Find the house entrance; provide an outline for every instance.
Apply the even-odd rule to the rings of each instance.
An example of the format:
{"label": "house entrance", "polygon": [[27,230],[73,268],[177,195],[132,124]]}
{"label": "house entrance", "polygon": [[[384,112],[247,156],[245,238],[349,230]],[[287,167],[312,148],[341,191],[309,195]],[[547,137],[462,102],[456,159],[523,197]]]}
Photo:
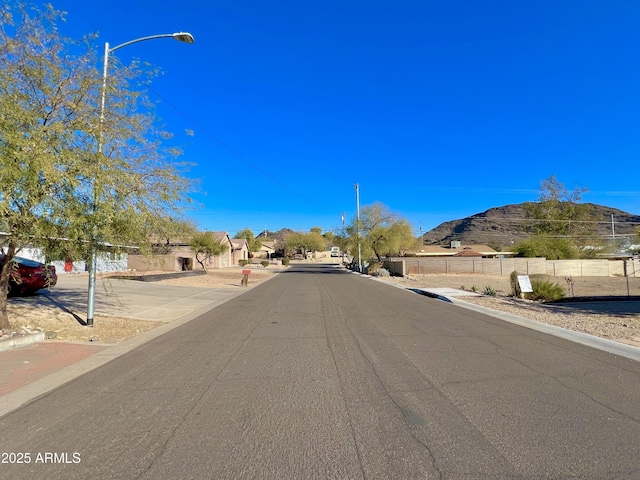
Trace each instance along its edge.
{"label": "house entrance", "polygon": [[193,270],[193,260],[192,258],[182,257],[178,257],[178,264],[181,271],[189,271]]}

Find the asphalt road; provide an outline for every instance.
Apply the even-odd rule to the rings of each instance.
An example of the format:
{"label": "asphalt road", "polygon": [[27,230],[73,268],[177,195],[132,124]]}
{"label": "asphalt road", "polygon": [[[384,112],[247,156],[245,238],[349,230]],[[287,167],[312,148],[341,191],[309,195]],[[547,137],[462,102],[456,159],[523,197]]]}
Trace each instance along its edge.
{"label": "asphalt road", "polygon": [[[404,291],[331,266],[296,266],[204,315],[67,384],[0,419],[0,478],[285,479],[388,479],[640,478],[640,363],[505,322],[445,302]],[[29,453],[30,463],[16,464],[17,455]]]}

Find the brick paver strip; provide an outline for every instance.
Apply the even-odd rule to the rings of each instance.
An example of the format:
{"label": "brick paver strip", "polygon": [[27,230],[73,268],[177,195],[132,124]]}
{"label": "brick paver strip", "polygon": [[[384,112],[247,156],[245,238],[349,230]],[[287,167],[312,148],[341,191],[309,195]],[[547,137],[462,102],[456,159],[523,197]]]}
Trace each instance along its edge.
{"label": "brick paver strip", "polygon": [[94,354],[105,348],[104,346],[78,344],[58,342],[40,343],[33,345],[16,348],[0,352],[0,392],[1,396],[26,385]]}

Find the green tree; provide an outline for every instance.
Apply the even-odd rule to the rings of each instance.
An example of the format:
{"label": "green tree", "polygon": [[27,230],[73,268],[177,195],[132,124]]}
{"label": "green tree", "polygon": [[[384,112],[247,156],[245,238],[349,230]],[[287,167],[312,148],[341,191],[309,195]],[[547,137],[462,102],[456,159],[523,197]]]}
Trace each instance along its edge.
{"label": "green tree", "polygon": [[296,232],[290,233],[284,238],[284,243],[285,256],[291,256],[301,249],[303,252],[312,251],[322,251],[326,249],[326,242],[321,233],[313,229],[309,233]]}
{"label": "green tree", "polygon": [[[153,109],[144,92],[144,85],[156,74],[137,62],[118,66],[110,72],[104,121],[99,120],[102,79],[95,36],[88,36],[80,40],[61,37],[56,25],[64,15],[46,4],[42,9],[15,3],[1,6],[0,44],[0,221],[8,235],[1,247],[6,259],[0,275],[0,328],[8,328],[7,305],[8,278],[12,258],[25,246],[45,246],[54,238],[65,238],[63,250],[77,258],[88,258],[90,252],[107,243],[115,245],[135,245],[142,253],[150,251],[152,238],[163,220],[184,209],[189,200],[185,195],[194,185],[184,177],[185,166],[174,161],[179,151],[168,145],[169,135],[157,129]],[[102,149],[96,148],[100,139]]]}
{"label": "green tree", "polygon": [[590,217],[592,207],[588,204],[581,203],[583,194],[589,189],[576,187],[573,191],[569,191],[553,174],[548,179],[541,181],[538,201],[526,204],[527,215],[535,221],[532,226],[534,233],[538,235],[567,236],[565,237],[575,238],[588,232],[589,228],[586,222]]}
{"label": "green tree", "polygon": [[214,236],[213,232],[199,232],[193,236],[190,245],[195,254],[196,261],[200,264],[206,273],[207,270],[206,264],[208,260],[225,252],[228,250],[228,246],[222,241]]}
{"label": "green tree", "polygon": [[576,188],[571,192],[553,175],[541,182],[538,200],[527,204],[526,208],[528,217],[534,220],[531,225],[533,235],[529,240],[521,244],[515,249],[525,256],[543,256],[547,258],[578,258],[584,250],[584,246],[595,241],[591,234],[589,221],[592,210],[591,205],[582,203],[582,195],[589,189],[583,188]]}
{"label": "green tree", "polygon": [[243,229],[236,233],[234,237],[236,239],[245,239],[248,244],[250,252],[258,252],[262,246],[262,239],[256,238],[251,230],[247,227],[247,228]]}
{"label": "green tree", "polygon": [[580,257],[580,251],[570,239],[564,238],[556,238],[538,235],[530,238],[516,245],[514,249],[520,256],[527,257],[543,257],[551,260],[562,259],[575,259]]}
{"label": "green tree", "polygon": [[[371,259],[375,257],[377,261],[381,261],[383,256],[394,255],[403,255],[408,249],[415,248],[417,240],[412,233],[412,227],[407,219],[392,211],[384,204],[377,202],[371,205],[362,207],[359,225],[361,251],[363,259]],[[348,229],[350,236],[350,251],[357,251],[358,234],[357,219],[354,219]]]}

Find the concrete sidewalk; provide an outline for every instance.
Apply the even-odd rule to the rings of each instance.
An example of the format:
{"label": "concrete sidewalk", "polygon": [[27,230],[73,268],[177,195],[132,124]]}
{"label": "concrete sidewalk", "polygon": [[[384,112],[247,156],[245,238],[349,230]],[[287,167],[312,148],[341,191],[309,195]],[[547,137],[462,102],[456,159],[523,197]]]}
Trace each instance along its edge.
{"label": "concrete sidewalk", "polygon": [[[0,416],[5,414],[65,383],[163,334],[252,289],[257,283],[243,289],[215,289],[168,285],[130,280],[99,278],[96,285],[95,312],[121,317],[162,322],[162,325],[115,345],[48,341],[37,341],[29,344],[28,338],[21,346],[0,350]],[[52,301],[61,307],[85,317],[87,305],[87,287],[88,277],[84,275],[60,275],[58,284],[49,291],[40,293],[36,300],[50,306]]]}

